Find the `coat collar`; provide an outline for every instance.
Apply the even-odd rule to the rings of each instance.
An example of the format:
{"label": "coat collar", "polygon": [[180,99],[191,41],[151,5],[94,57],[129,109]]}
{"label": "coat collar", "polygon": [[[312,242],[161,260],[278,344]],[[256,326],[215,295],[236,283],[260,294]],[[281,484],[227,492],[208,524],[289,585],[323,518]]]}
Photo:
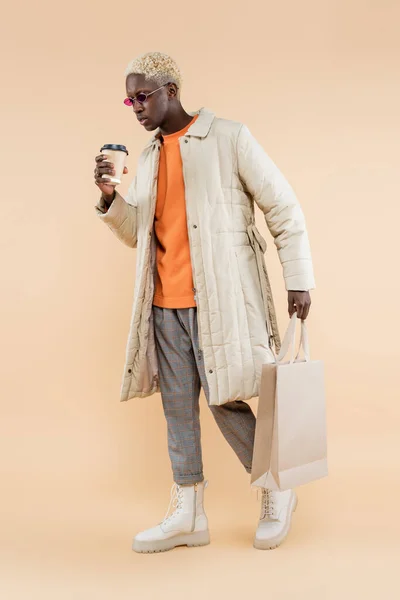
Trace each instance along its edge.
{"label": "coat collar", "polygon": [[[192,124],[184,135],[191,136],[201,137],[206,137],[209,131],[213,121],[215,117],[214,113],[203,107],[198,110],[191,112],[189,110],[188,114],[194,117],[197,113],[199,115],[195,122]],[[145,147],[146,148],[153,146],[157,143],[162,136],[162,135],[158,127],[155,133]]]}

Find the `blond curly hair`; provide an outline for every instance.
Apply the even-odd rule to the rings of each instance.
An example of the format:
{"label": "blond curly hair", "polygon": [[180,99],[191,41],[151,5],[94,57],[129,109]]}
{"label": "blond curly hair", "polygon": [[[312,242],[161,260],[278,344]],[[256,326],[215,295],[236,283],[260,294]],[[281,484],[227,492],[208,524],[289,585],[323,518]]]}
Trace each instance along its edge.
{"label": "blond curly hair", "polygon": [[170,82],[174,82],[178,88],[181,88],[182,82],[182,74],[177,64],[173,58],[166,54],[159,52],[148,52],[137,57],[130,61],[125,71],[125,75],[126,77],[131,74],[139,74],[144,75],[147,81],[152,80],[160,86]]}

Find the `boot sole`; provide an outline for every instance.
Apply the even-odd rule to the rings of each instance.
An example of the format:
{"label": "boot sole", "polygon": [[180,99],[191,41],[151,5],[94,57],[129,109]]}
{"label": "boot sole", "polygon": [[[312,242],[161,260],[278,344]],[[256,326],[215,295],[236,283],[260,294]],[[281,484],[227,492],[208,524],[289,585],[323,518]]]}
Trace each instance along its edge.
{"label": "boot sole", "polygon": [[142,541],[134,539],[133,542],[132,549],[137,552],[144,553],[149,553],[162,552],[171,550],[177,546],[183,546],[185,545],[189,547],[208,545],[210,542],[209,530],[180,534],[165,540]]}
{"label": "boot sole", "polygon": [[254,548],[264,550],[274,549],[278,547],[284,540],[287,536],[290,529],[292,515],[295,511],[297,507],[298,501],[297,493],[294,502],[293,507],[290,512],[290,516],[288,520],[285,528],[279,536],[268,540],[264,540],[255,538],[253,544]]}

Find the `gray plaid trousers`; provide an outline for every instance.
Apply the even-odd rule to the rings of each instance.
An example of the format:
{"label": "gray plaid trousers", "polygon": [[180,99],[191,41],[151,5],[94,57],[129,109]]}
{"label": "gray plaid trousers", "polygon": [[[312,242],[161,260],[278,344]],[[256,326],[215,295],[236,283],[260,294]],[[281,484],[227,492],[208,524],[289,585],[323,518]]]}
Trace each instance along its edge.
{"label": "gray plaid trousers", "polygon": [[175,309],[163,308],[153,305],[155,337],[159,369],[160,388],[164,412],[167,422],[168,448],[173,474],[173,478],[176,483],[189,485],[204,480],[202,459],[199,400],[201,386],[203,387],[207,402],[219,428],[248,473],[251,473],[251,468],[256,422],[256,418],[247,402],[238,400],[219,405],[209,405],[209,393],[201,351],[198,346],[197,307]]}

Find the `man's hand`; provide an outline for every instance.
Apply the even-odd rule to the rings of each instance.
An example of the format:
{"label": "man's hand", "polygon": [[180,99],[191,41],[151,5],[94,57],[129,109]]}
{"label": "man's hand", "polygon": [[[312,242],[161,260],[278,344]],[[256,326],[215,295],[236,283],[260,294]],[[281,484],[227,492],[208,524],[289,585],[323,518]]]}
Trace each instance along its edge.
{"label": "man's hand", "polygon": [[288,309],[289,315],[291,318],[295,311],[297,311],[297,318],[305,320],[310,310],[311,300],[309,292],[308,291],[288,290]]}

